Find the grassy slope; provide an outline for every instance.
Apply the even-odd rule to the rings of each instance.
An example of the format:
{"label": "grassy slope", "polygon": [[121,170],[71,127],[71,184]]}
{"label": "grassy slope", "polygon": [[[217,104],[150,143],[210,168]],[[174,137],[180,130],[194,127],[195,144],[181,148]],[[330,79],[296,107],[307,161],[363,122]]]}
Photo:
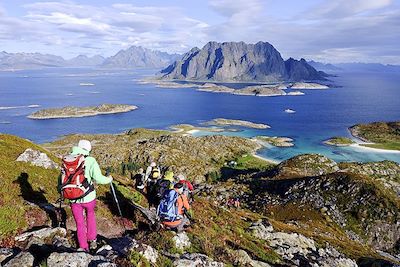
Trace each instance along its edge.
{"label": "grassy slope", "polygon": [[[33,190],[38,192],[42,189],[47,200],[54,203],[58,196],[56,189],[57,179],[59,172],[58,170],[47,170],[43,168],[33,166],[28,163],[18,162],[15,161],[19,155],[25,151],[25,149],[30,148],[44,152],[50,156],[56,162],[60,161],[42,148],[26,140],[10,135],[0,134],[0,199],[1,203],[0,210],[0,236],[4,237],[15,232],[19,229],[26,227],[25,213],[35,208],[26,204],[21,196],[21,187],[17,180],[21,173],[28,173],[28,181],[31,185]],[[52,183],[55,187],[49,187]]]}
{"label": "grassy slope", "polygon": [[354,141],[349,138],[343,137],[333,137],[325,141],[325,143],[330,144],[330,143],[336,145],[350,145],[356,142],[354,142]]}
{"label": "grassy slope", "polygon": [[[60,163],[60,160],[51,153],[41,147],[21,138],[12,135],[0,134],[0,233],[0,242],[5,240],[10,236],[18,232],[34,225],[35,223],[39,224],[44,223],[37,218],[32,218],[44,212],[40,208],[35,205],[31,205],[23,199],[22,193],[28,201],[36,203],[42,202],[55,203],[59,196],[56,187],[59,170],[49,170],[31,165],[30,163],[18,162],[15,161],[19,155],[25,151],[25,149],[30,148],[46,153],[55,163]],[[110,218],[111,214],[107,207],[104,203],[99,202],[97,211],[101,216]],[[108,187],[101,186],[97,190],[100,197],[104,197],[106,191],[108,191]],[[28,175],[27,182],[22,183],[18,182],[18,177],[20,177],[22,172]]]}
{"label": "grassy slope", "polygon": [[356,137],[360,137],[365,140],[376,143],[377,144],[365,145],[366,146],[376,148],[395,150],[400,150],[400,122],[374,122],[376,123],[364,124],[359,124],[351,127],[350,130]]}

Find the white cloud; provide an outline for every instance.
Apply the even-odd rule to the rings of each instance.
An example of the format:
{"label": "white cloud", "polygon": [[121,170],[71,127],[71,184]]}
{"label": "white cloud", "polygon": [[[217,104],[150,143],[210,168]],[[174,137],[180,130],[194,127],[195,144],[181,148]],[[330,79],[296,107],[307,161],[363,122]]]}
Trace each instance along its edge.
{"label": "white cloud", "polygon": [[353,16],[364,12],[373,11],[379,9],[384,8],[392,4],[392,0],[350,0],[352,1],[346,0],[340,0],[334,1],[328,0],[322,4],[311,11],[312,16],[320,18],[329,18],[344,17]]}

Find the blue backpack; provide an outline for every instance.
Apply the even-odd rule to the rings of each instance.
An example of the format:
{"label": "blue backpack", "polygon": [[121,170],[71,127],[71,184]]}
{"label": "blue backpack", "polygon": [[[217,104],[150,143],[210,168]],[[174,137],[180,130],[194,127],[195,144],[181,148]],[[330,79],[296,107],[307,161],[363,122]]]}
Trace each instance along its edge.
{"label": "blue backpack", "polygon": [[177,200],[179,196],[177,192],[174,190],[168,190],[160,202],[157,209],[157,215],[160,217],[161,221],[168,221],[172,222],[178,220],[179,218],[177,204]]}

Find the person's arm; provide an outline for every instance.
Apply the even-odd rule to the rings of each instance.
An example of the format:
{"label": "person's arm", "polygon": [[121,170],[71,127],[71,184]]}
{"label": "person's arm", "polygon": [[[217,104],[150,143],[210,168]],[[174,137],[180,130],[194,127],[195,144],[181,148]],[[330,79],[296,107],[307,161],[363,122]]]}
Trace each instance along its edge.
{"label": "person's arm", "polygon": [[151,172],[151,167],[147,167],[145,175],[145,181],[147,181]]}
{"label": "person's arm", "polygon": [[97,184],[108,184],[112,182],[112,177],[110,176],[107,177],[107,176],[102,175],[101,170],[96,160],[94,160],[90,170],[90,174],[91,178],[95,180]]}
{"label": "person's arm", "polygon": [[193,191],[194,190],[193,186],[190,181],[187,180],[186,183],[188,187],[189,191]]}
{"label": "person's arm", "polygon": [[190,210],[190,206],[187,198],[186,195],[182,195],[180,196],[181,198],[183,203],[182,203],[184,208],[188,211]]}

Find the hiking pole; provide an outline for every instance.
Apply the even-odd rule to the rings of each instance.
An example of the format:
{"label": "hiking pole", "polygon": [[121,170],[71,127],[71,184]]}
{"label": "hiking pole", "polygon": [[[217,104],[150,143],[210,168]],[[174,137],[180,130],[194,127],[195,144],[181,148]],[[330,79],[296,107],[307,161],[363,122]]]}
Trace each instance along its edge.
{"label": "hiking pole", "polygon": [[[122,219],[122,212],[120,207],[119,202],[117,198],[115,190],[113,184],[113,183],[111,180],[110,186],[113,197],[118,209],[119,214]],[[106,176],[108,176],[110,172],[110,171],[108,168],[106,171]]]}
{"label": "hiking pole", "polygon": [[120,217],[122,218],[122,214],[118,199],[117,198],[114,187],[112,182],[111,181],[110,186],[114,200],[117,206]]}

